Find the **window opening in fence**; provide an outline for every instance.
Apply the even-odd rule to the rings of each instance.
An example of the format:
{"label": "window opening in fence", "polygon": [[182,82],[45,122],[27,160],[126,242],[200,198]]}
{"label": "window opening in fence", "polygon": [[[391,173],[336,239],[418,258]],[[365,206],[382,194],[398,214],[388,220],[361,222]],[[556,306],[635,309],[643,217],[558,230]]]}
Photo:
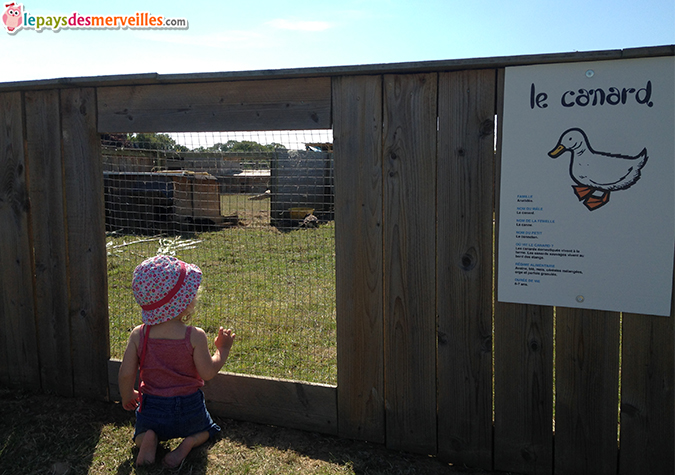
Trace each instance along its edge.
{"label": "window opening in fence", "polygon": [[238,337],[224,371],[336,385],[335,254],[332,130],[295,131],[146,134],[105,134],[101,136],[104,179],[111,357],[121,359],[129,333],[140,321],[140,310],[132,296],[131,279],[134,268],[146,258],[159,254],[172,255],[199,266],[203,272],[201,304],[191,323],[206,330],[211,346],[220,325],[233,328]]}

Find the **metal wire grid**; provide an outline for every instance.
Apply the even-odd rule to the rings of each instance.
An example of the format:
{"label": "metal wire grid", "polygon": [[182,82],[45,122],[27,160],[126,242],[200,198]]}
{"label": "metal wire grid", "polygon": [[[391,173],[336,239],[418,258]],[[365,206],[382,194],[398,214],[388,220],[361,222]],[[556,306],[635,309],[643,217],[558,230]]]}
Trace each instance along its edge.
{"label": "metal wire grid", "polygon": [[104,135],[102,139],[106,218],[111,355],[121,359],[129,332],[140,322],[140,312],[130,288],[133,269],[145,258],[158,254],[169,254],[199,266],[204,273],[199,309],[192,323],[205,329],[212,341],[219,326],[232,327],[238,336],[225,371],[333,384],[336,380],[335,291],[335,240],[334,235],[332,130],[310,131]]}

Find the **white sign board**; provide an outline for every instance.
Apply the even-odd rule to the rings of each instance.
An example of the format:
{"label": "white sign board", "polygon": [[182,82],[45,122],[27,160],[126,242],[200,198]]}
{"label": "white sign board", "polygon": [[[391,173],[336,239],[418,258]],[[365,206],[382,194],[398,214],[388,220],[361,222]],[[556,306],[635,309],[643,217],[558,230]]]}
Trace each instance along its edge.
{"label": "white sign board", "polygon": [[498,301],[662,315],[670,315],[675,237],[675,57],[665,57],[516,67],[506,69],[505,81],[499,223]]}

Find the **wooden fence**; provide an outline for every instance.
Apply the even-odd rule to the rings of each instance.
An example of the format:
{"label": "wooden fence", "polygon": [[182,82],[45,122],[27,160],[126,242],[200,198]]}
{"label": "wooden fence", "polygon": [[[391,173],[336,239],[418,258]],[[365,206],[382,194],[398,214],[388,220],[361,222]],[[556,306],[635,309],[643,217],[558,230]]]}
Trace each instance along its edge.
{"label": "wooden fence", "polygon": [[494,217],[499,179],[499,147],[494,154],[494,117],[501,118],[504,71],[506,66],[675,55],[675,46],[631,50],[352,67],[169,76],[148,75],[54,80],[0,84],[0,385],[67,395],[115,398],[118,362],[109,360],[106,267],[100,133],[334,128],[338,349],[338,387],[222,373],[206,386],[207,397],[214,414],[382,443],[391,448],[433,454],[459,465],[532,474],[673,474],[675,318],[493,302]]}

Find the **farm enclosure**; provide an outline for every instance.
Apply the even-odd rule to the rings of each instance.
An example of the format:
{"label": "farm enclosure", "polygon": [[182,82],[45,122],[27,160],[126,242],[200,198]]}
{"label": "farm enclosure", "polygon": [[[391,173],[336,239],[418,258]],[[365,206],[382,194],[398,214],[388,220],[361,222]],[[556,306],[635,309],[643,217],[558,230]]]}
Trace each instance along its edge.
{"label": "farm enclosure", "polygon": [[[237,344],[228,361],[227,370],[232,372],[332,384],[336,383],[335,285],[335,247],[332,203],[333,193],[331,160],[326,152],[305,150],[306,144],[333,138],[329,131],[275,132],[289,147],[276,143],[277,150],[270,152],[205,152],[199,144],[211,140],[213,150],[228,145],[264,147],[253,141],[236,142],[219,133],[201,134],[175,134],[181,145],[136,142],[112,148],[103,141],[103,156],[108,266],[108,287],[112,359],[121,359],[129,332],[140,319],[130,287],[130,280],[134,267],[144,259],[158,253],[170,254],[197,265],[204,271],[203,293],[194,324],[206,329],[212,341],[220,325],[232,327],[238,335]],[[272,135],[258,132],[245,134],[255,138]],[[159,134],[167,140],[169,134]]]}
{"label": "farm enclosure", "polygon": [[675,54],[673,45],[650,49],[289,71],[77,79],[2,85],[0,96],[1,149],[0,232],[2,358],[0,384],[10,386],[105,397],[115,386],[116,363],[109,359],[102,171],[99,133],[184,131],[186,122],[195,130],[334,129],[337,356],[337,387],[221,373],[206,389],[210,405],[217,414],[386,443],[388,447],[438,455],[454,463],[526,473],[589,474],[673,473],[674,413],[673,318],[556,308],[539,306],[493,303],[493,223],[500,162],[494,151],[494,117],[501,118],[504,67],[515,65],[607,60]]}

